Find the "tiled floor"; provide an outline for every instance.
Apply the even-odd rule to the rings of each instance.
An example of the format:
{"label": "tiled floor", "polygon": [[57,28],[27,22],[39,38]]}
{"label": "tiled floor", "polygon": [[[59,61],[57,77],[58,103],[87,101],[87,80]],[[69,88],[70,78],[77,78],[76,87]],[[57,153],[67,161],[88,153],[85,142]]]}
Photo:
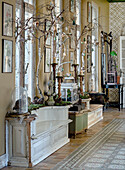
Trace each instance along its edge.
{"label": "tiled floor", "polygon": [[104,119],[95,125],[90,128],[86,133],[80,134],[77,135],[76,139],[71,139],[70,142],[54,153],[50,156],[34,167],[32,168],[26,168],[12,167],[8,167],[2,169],[4,170],[41,170],[50,169],[54,167],[57,163],[61,161],[66,157],[78,147],[84,142],[92,136],[99,131],[111,121],[112,119],[117,118],[125,118],[125,109],[124,109],[119,112],[117,108],[116,109],[112,108],[108,108],[108,109],[104,111]]}

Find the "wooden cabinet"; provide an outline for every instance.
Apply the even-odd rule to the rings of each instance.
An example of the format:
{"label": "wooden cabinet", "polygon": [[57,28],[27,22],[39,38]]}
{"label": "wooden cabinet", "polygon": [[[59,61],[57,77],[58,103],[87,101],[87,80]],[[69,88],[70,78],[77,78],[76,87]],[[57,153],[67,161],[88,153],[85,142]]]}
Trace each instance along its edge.
{"label": "wooden cabinet", "polygon": [[73,122],[69,124],[69,136],[74,136],[75,138],[76,134],[81,133],[84,131],[85,131],[99,121],[103,119],[103,105],[93,104],[91,106],[90,104],[90,109],[88,110],[85,109],[80,111],[81,112],[75,111],[77,112],[71,111],[69,113],[69,117]]}
{"label": "wooden cabinet", "polygon": [[69,126],[69,136],[74,136],[75,138],[76,134],[77,134],[82,132],[88,128],[88,113],[84,113],[83,110],[80,112],[69,112],[69,119],[73,120],[72,121]]}

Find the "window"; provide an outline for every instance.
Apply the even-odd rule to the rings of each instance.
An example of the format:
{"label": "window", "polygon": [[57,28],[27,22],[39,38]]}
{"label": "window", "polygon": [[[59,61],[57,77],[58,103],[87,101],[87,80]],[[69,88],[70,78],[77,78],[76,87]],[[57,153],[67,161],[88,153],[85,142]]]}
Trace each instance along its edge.
{"label": "window", "polygon": [[92,24],[95,25],[93,30],[92,28],[92,50],[93,48],[92,53],[92,61],[93,65],[92,70],[92,78],[91,76],[93,83],[93,90],[97,92],[98,92],[98,46],[94,45],[96,44],[94,43],[98,41],[98,8],[96,4],[94,3],[92,3]]}
{"label": "window", "polygon": [[[16,43],[16,56],[15,63],[15,84],[17,91],[17,95],[18,93],[18,87],[22,86],[26,88],[28,92],[28,96],[33,100],[34,94],[34,87],[35,77],[34,73],[35,69],[35,59],[34,61],[35,55],[35,51],[34,49],[35,45],[35,41],[31,36],[28,30],[26,30],[24,34],[24,39],[20,37],[20,34],[18,37]],[[22,21],[32,16],[34,7],[35,1],[33,0],[25,0],[25,2],[17,0],[16,9],[16,19],[22,19]],[[22,10],[21,2],[25,4],[23,6],[25,9]],[[24,10],[24,13],[20,13]],[[27,7],[28,3],[29,5],[27,9]],[[29,24],[32,24],[32,20],[31,23]],[[25,41],[26,40],[28,41]]]}
{"label": "window", "polygon": [[[81,0],[76,0],[76,24],[78,25],[77,28],[77,40],[80,36],[81,32]],[[81,64],[80,58],[81,46],[81,40],[79,40],[77,50],[77,62],[79,65],[79,70],[80,72]]]}

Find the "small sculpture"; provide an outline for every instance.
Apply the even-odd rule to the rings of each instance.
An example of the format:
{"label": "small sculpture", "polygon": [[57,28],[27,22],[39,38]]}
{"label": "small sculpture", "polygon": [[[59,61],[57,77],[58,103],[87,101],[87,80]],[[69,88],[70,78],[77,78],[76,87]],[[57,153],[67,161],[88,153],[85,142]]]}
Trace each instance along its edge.
{"label": "small sculpture", "polygon": [[53,98],[54,94],[53,93],[53,80],[49,80],[48,85],[49,90],[48,91],[46,95],[48,96],[47,105],[52,106],[56,103],[55,102]]}
{"label": "small sculpture", "polygon": [[40,98],[37,96],[35,96],[34,99],[33,103],[36,104],[43,104],[44,100],[44,98]]}

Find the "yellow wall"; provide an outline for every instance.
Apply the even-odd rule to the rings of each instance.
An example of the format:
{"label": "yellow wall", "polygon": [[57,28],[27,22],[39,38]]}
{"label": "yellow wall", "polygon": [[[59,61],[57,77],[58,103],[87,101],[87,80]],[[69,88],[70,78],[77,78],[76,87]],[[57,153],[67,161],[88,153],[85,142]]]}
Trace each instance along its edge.
{"label": "yellow wall", "polygon": [[[2,2],[6,2],[13,5],[13,15],[15,19],[15,0],[3,0],[1,1],[0,2],[0,156],[4,154],[5,152],[5,117],[7,110],[7,108],[10,102],[11,96],[12,91],[14,87],[14,81],[15,75],[14,77],[14,72],[15,64],[14,66],[15,60],[14,62],[15,56],[15,50],[14,45],[15,47],[14,38],[15,37],[8,37],[2,36]],[[11,73],[2,73],[2,39],[13,40],[13,72]],[[13,34],[14,36],[14,33]]]}
{"label": "yellow wall", "polygon": [[[99,16],[99,23],[102,27],[102,29],[99,29],[99,36],[98,34],[99,40],[99,93],[101,90],[101,49],[100,36],[100,32],[103,31],[107,32],[108,34],[109,30],[109,2],[107,2],[107,0],[81,0],[82,2],[81,9],[82,7],[82,15],[81,19],[82,17],[81,23],[82,21],[82,25],[81,29],[83,29],[86,24],[87,26],[87,2],[93,2],[98,6]],[[85,78],[86,88],[87,89],[88,89],[87,85],[88,86],[87,80],[88,82],[88,78],[90,74],[86,74]],[[86,63],[87,65],[87,60]]]}

